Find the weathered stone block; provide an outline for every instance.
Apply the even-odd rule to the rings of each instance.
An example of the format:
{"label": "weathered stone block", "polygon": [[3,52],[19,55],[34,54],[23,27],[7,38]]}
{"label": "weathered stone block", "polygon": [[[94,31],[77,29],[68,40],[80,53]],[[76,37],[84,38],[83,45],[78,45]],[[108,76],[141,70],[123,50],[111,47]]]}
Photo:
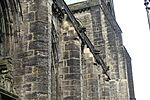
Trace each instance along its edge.
{"label": "weathered stone block", "polygon": [[35,66],[32,70],[32,72],[38,73],[39,76],[46,75],[47,75],[48,71],[47,68],[48,70],[48,66]]}
{"label": "weathered stone block", "polygon": [[80,66],[80,60],[76,59],[69,59],[71,60],[67,60],[67,66]]}
{"label": "weathered stone block", "polygon": [[97,85],[98,84],[98,80],[96,79],[88,79],[88,84],[91,85]]}
{"label": "weathered stone block", "polygon": [[14,85],[23,84],[23,76],[14,76],[15,82],[14,80]]}
{"label": "weathered stone block", "polygon": [[26,84],[24,86],[23,84],[23,88],[26,90],[24,91],[31,91],[31,84]]}
{"label": "weathered stone block", "polygon": [[63,86],[70,85],[70,81],[62,81],[62,84]]}
{"label": "weathered stone block", "polygon": [[25,95],[25,99],[30,100],[36,100],[38,95],[38,93],[36,92],[31,92]]}
{"label": "weathered stone block", "polygon": [[80,74],[66,74],[65,77],[65,79],[80,79]]}
{"label": "weathered stone block", "polygon": [[32,34],[28,34],[26,35],[25,35],[24,39],[27,40],[32,40],[33,37]]}
{"label": "weathered stone block", "polygon": [[81,100],[81,98],[79,97],[73,96],[69,96],[67,97],[66,97],[62,100]]}
{"label": "weathered stone block", "polygon": [[20,68],[14,70],[17,72],[13,73],[14,76],[20,76],[25,74],[25,69],[23,68],[18,67]]}
{"label": "weathered stone block", "polygon": [[35,20],[35,16],[34,12],[30,12],[28,15],[29,21],[34,21]]}
{"label": "weathered stone block", "polygon": [[68,52],[64,52],[63,54],[63,58],[66,59],[70,58],[69,57],[69,56]]}
{"label": "weathered stone block", "polygon": [[41,33],[41,34],[46,32],[46,30],[47,24],[43,22],[39,21],[35,21],[37,22],[32,22],[30,25],[30,32],[37,33]]}
{"label": "weathered stone block", "polygon": [[43,93],[47,93],[48,89],[48,84],[46,83],[33,83],[33,87],[32,85],[33,91]]}
{"label": "weathered stone block", "polygon": [[33,51],[26,51],[28,52],[24,52],[22,56],[22,57],[26,57],[33,56]]}
{"label": "weathered stone block", "polygon": [[70,73],[80,73],[80,67],[75,67],[71,66],[73,67],[69,67],[70,71]]}
{"label": "weathered stone block", "polygon": [[69,73],[68,68],[69,67],[64,67],[66,68],[62,68],[62,72],[65,73]]}
{"label": "weathered stone block", "polygon": [[30,58],[24,58],[23,61],[23,65],[28,66],[32,66],[37,65],[37,58],[36,57],[32,57]]}
{"label": "weathered stone block", "polygon": [[41,10],[39,10],[36,12],[35,13],[35,19],[39,21],[42,21],[47,22],[48,18],[48,15],[47,17],[48,12],[46,12],[47,10],[48,9],[43,6],[45,8],[41,8]]}
{"label": "weathered stone block", "polygon": [[38,61],[37,66],[42,66],[46,68],[47,66],[48,68],[48,57],[38,56],[37,57],[37,63]]}
{"label": "weathered stone block", "polygon": [[30,11],[34,11],[37,10],[37,5],[35,4],[31,4],[30,9]]}
{"label": "weathered stone block", "polygon": [[48,44],[42,41],[31,41],[29,44],[29,49],[40,50],[47,50],[48,48]]}
{"label": "weathered stone block", "polygon": [[43,83],[44,84],[48,83],[48,75],[46,74],[42,74],[44,75],[38,75],[37,80],[39,82],[42,84]]}
{"label": "weathered stone block", "polygon": [[90,85],[89,88],[90,91],[88,92],[93,93],[91,92],[95,93],[98,92],[98,85],[97,84],[95,85]]}
{"label": "weathered stone block", "polygon": [[36,75],[28,74],[30,75],[25,75],[25,76],[24,79],[25,77],[25,82],[36,82],[37,80],[37,76]]}
{"label": "weathered stone block", "polygon": [[48,34],[43,34],[41,33],[37,34],[39,33],[34,33],[34,38],[33,36],[34,40],[39,41],[43,42],[41,41],[45,42],[48,42]]}
{"label": "weathered stone block", "polygon": [[70,85],[76,85],[80,86],[81,82],[80,80],[70,80]]}
{"label": "weathered stone block", "polygon": [[79,51],[80,50],[78,45],[77,45],[73,43],[68,43],[70,44],[66,44],[65,47],[66,50],[75,50]]}
{"label": "weathered stone block", "polygon": [[41,96],[40,95],[39,100],[48,100],[48,96]]}
{"label": "weathered stone block", "polygon": [[25,73],[28,74],[32,73],[32,66],[26,66],[25,69]]}
{"label": "weathered stone block", "polygon": [[70,51],[70,58],[80,58],[80,52],[78,51]]}
{"label": "weathered stone block", "polygon": [[43,57],[47,57],[48,55],[48,50],[34,50],[34,55]]}

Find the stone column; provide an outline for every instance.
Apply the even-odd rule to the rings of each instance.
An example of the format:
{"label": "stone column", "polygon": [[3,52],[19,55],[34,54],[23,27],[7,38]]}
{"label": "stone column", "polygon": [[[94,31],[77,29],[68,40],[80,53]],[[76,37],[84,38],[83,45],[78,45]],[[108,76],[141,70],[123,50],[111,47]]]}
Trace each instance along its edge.
{"label": "stone column", "polygon": [[63,61],[63,66],[61,66],[62,78],[62,91],[63,97],[62,95],[62,100],[81,100],[81,82],[80,75],[81,77],[80,73],[81,61],[81,57],[80,42],[78,38],[77,34],[76,34],[74,29],[69,22],[65,21],[64,23],[63,30],[63,40],[61,44],[62,44],[62,50],[63,56],[62,63]]}
{"label": "stone column", "polygon": [[[107,51],[106,49],[107,45],[106,43],[108,40],[107,41],[105,36],[107,33],[107,27],[106,29],[107,25],[105,23],[105,18],[103,12],[100,7],[101,6],[95,6],[91,8],[92,21],[93,29],[94,45],[99,52],[99,54],[106,64],[107,65],[109,65],[108,63],[110,62],[108,61],[107,60]],[[100,72],[99,70],[99,78],[100,76],[99,82],[100,80],[99,85],[100,83],[99,87],[100,85],[99,89],[100,87],[99,91],[100,95],[99,96],[101,97],[98,97],[102,100],[109,100],[109,95],[110,97],[109,90],[109,84],[110,83],[106,82],[105,76],[102,72],[102,71]],[[99,3],[99,1],[96,2]],[[98,66],[100,67],[99,64]]]}
{"label": "stone column", "polygon": [[[50,74],[51,66],[51,36],[50,38],[51,32],[51,8],[52,0],[27,0],[23,0],[22,3],[22,7],[24,20],[21,26],[22,33],[21,31],[22,41],[23,47],[21,55],[22,55],[22,64],[19,65],[22,66],[20,71],[18,70],[19,73],[22,72],[23,76],[15,80],[16,82],[16,84],[18,80],[20,84],[22,84],[18,89],[22,91],[21,92],[17,94],[21,94],[21,97],[19,97],[23,100],[32,100],[30,99],[39,100],[51,100],[51,92],[49,87],[51,86],[51,79],[50,81],[51,73]],[[17,88],[17,84],[16,87]]]}
{"label": "stone column", "polygon": [[98,79],[99,70],[97,70],[97,65],[96,67],[95,62],[93,56],[87,47],[84,51],[84,60],[82,69],[83,71],[83,100],[98,100],[99,98],[99,87],[100,89],[99,84],[99,77]]}

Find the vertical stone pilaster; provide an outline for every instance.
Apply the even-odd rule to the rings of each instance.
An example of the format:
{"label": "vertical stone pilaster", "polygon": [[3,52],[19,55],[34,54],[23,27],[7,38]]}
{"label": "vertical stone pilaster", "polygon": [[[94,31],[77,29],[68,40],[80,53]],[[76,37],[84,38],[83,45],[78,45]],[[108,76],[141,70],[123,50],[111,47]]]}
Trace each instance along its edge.
{"label": "vertical stone pilaster", "polygon": [[73,27],[70,27],[69,22],[65,21],[64,24],[63,38],[63,42],[62,43],[64,48],[62,48],[63,57],[62,61],[63,59],[63,66],[61,66],[62,74],[63,78],[62,79],[62,91],[63,97],[62,95],[62,100],[81,100],[81,78],[80,80],[81,76],[80,70],[81,64],[81,57],[80,42],[75,32]]}
{"label": "vertical stone pilaster", "polygon": [[102,32],[105,38],[105,44],[106,58],[106,62],[109,67],[110,67],[109,74],[111,78],[110,83],[109,81],[109,85],[108,83],[106,87],[107,89],[107,91],[109,95],[107,96],[107,100],[119,100],[118,97],[118,93],[117,89],[118,89],[117,81],[120,77],[119,78],[119,73],[118,58],[118,54],[116,46],[115,34],[113,28],[112,30],[112,26],[109,23],[105,15],[104,14],[103,12],[101,15],[103,18],[102,20],[103,24],[102,22],[102,27],[103,31]]}
{"label": "vertical stone pilaster", "polygon": [[[22,30],[21,34],[23,38],[22,43],[25,45],[23,49],[23,53],[22,58],[23,56],[22,62],[22,66],[24,71],[23,76],[20,81],[21,81],[22,87],[18,87],[21,91],[22,89],[22,94],[21,99],[26,100],[36,99],[37,100],[43,99],[44,100],[48,100],[48,95],[49,95],[48,91],[48,87],[50,84],[48,79],[50,74],[49,71],[51,67],[51,53],[48,52],[51,51],[51,40],[50,36],[51,32],[51,28],[49,29],[51,22],[51,15],[48,17],[48,9],[49,11],[51,13],[51,7],[52,1],[49,1],[49,4],[48,1],[49,0],[35,0],[37,1],[29,0],[24,0],[23,2],[22,0],[22,5],[23,15],[24,19],[22,25]],[[48,6],[50,7],[49,9],[48,8]],[[20,94],[21,94],[21,93],[17,93]]]}
{"label": "vertical stone pilaster", "polygon": [[123,43],[121,33],[117,33],[116,31],[115,36],[116,40],[116,44],[118,55],[118,61],[119,75],[120,79],[126,79],[127,77],[127,75],[125,74],[127,74],[126,71],[127,73],[127,69],[125,65],[125,57],[123,44],[122,41]]}
{"label": "vertical stone pilaster", "polygon": [[102,32],[102,27],[101,26],[102,24],[100,18],[101,20],[101,12],[100,14],[101,11],[99,7],[97,6],[95,6],[90,9],[91,11],[92,23],[93,29],[93,33],[94,43],[93,43],[96,49],[99,53],[103,60],[104,58],[105,60],[105,55],[106,57],[105,52],[105,43],[104,38]]}
{"label": "vertical stone pilaster", "polygon": [[97,69],[96,68],[98,67],[93,64],[95,63],[92,55],[89,51],[90,50],[85,50],[84,55],[84,65],[82,66],[83,74],[83,100],[98,100],[99,98],[99,89],[98,85],[99,87],[99,82],[98,75],[99,73]]}
{"label": "vertical stone pilaster", "polygon": [[[99,53],[101,57],[104,61],[106,64],[107,65],[109,66],[109,62],[107,60],[107,50],[105,49],[107,46],[106,42],[107,42],[105,35],[107,34],[107,28],[106,30],[107,24],[106,26],[104,19],[105,21],[105,18],[102,11],[99,6],[95,6],[91,8],[92,22],[93,28],[94,44],[94,45],[99,52]],[[109,100],[109,95],[110,97],[109,90],[109,84],[107,81],[106,83],[105,76],[102,72],[103,71],[100,71],[96,68],[99,72],[98,76],[100,77],[99,80],[100,81],[99,84],[100,84],[99,87],[100,85],[99,94],[100,92],[99,98],[102,100]],[[99,3],[99,1],[96,2]]]}

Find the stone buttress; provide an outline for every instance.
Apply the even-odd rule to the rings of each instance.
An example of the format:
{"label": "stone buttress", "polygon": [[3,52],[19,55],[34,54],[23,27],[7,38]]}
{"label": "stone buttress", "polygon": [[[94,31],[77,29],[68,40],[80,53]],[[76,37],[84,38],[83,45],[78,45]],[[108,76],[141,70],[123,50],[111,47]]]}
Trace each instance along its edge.
{"label": "stone buttress", "polygon": [[[83,44],[77,35],[75,30],[64,12],[59,9],[56,5],[54,5],[52,0],[20,0],[20,3],[12,2],[10,3],[11,0],[6,0],[7,3],[2,0],[0,8],[0,16],[2,25],[0,27],[0,60],[3,59],[11,58],[11,62],[9,65],[13,66],[11,73],[13,77],[9,77],[14,81],[9,81],[7,80],[5,88],[9,91],[13,93],[22,100],[135,100],[133,81],[132,72],[131,59],[124,46],[122,42],[121,30],[117,23],[116,23],[112,0],[106,0],[105,2],[101,2],[104,0],[89,0],[69,5],[74,15],[82,26],[86,27],[86,33],[92,43],[96,48],[96,52],[100,55],[106,64],[109,68],[108,72],[112,80],[107,81],[106,77],[103,73],[101,66],[96,63],[87,45],[83,45]],[[11,7],[8,10],[5,6]],[[0,67],[4,64],[0,62]],[[9,84],[13,82],[13,86]],[[12,88],[8,87],[12,86]]]}

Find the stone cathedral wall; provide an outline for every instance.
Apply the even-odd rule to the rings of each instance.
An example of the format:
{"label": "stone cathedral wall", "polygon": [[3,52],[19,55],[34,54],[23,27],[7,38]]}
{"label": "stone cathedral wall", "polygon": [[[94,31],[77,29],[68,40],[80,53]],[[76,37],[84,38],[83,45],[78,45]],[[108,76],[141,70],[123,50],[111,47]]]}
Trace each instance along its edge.
{"label": "stone cathedral wall", "polygon": [[[101,66],[96,63],[89,49],[85,44],[83,49],[83,44],[77,35],[75,30],[67,17],[67,15],[62,13],[58,8],[54,6],[52,0],[20,0],[18,7],[17,5],[18,12],[12,14],[10,22],[7,27],[7,31],[6,32],[3,30],[6,36],[1,39],[4,40],[0,43],[1,53],[0,57],[10,57],[13,61],[12,65],[14,66],[13,73],[13,80],[14,90],[21,100],[135,100],[134,93],[133,81],[131,63],[131,59],[123,45],[122,41],[121,30],[117,25],[114,19],[110,16],[108,11],[105,12],[101,9],[99,0],[90,0],[77,3],[70,5],[69,6],[73,12],[78,21],[86,28],[86,33],[89,38],[99,54],[103,59],[107,66],[109,66],[109,70],[108,72],[112,80],[107,81],[106,77],[103,73]],[[112,15],[114,18],[114,11]]]}
{"label": "stone cathedral wall", "polygon": [[[5,11],[4,14],[5,23],[2,25],[4,25],[6,29],[4,31],[5,36],[2,38],[3,40],[1,44],[2,57],[5,58],[10,57],[12,60],[14,68],[13,71],[13,83],[14,89],[21,100],[46,100],[51,99],[51,87],[51,75],[51,52],[51,41],[50,37],[51,29],[52,6],[52,1],[44,0],[19,0],[21,1],[13,0],[1,0],[0,2],[3,9]],[[16,3],[16,5],[13,4]]]}
{"label": "stone cathedral wall", "polygon": [[[90,55],[92,54],[88,53],[84,53],[86,61],[87,63],[85,64],[83,68],[86,69],[90,69],[91,72],[85,73],[83,73],[83,76],[86,77],[85,80],[86,85],[85,88],[85,93],[82,94],[85,96],[85,100],[95,99],[106,100],[134,100],[130,92],[128,91],[132,91],[133,94],[133,87],[131,88],[129,84],[133,82],[129,82],[129,72],[127,71],[131,70],[128,65],[126,61],[131,62],[131,61],[130,57],[125,57],[129,54],[124,49],[121,33],[122,33],[119,27],[111,23],[115,23],[115,19],[114,15],[108,15],[108,13],[103,11],[96,0],[92,3],[87,1],[69,5],[77,19],[83,24],[82,25],[86,27],[87,31],[86,33],[88,37],[89,37],[93,44],[99,52],[100,56],[102,57],[109,68],[110,68],[109,73],[111,79],[108,83],[105,78],[105,77],[99,69],[94,64],[94,62],[91,62],[92,57],[89,57],[90,60],[87,59],[87,54]],[[90,66],[88,64],[90,61]],[[94,90],[94,92],[90,91]],[[92,80],[92,82],[89,81]],[[90,88],[87,87],[90,86]],[[92,90],[89,89],[92,88]],[[89,78],[88,76],[89,73]]]}

